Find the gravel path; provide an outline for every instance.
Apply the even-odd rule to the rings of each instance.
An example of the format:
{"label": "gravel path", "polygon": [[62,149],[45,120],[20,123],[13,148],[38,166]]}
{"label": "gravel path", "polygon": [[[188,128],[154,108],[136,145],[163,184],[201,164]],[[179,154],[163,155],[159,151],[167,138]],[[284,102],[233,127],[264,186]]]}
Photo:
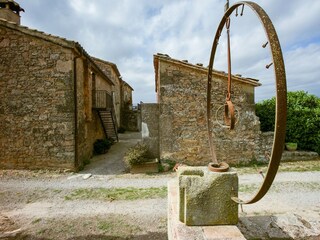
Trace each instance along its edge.
{"label": "gravel path", "polygon": [[[0,239],[46,239],[147,239],[167,239],[166,223],[167,215],[167,201],[165,197],[130,200],[115,200],[96,198],[68,199],[78,188],[87,190],[101,188],[105,189],[120,188],[161,188],[166,186],[168,181],[176,177],[176,173],[167,173],[155,175],[149,175],[139,174],[135,175],[123,173],[125,169],[122,159],[126,149],[136,143],[140,139],[138,134],[130,133],[123,135],[120,141],[112,147],[108,154],[97,157],[80,174],[37,171],[0,171]],[[285,239],[320,239],[320,172],[286,172],[277,174],[276,181],[268,193],[259,203],[244,206],[239,209],[240,218],[239,227],[247,238],[266,239],[278,238]],[[240,193],[241,198],[247,198],[256,192],[263,180],[260,174],[244,174],[239,176],[240,188]]]}

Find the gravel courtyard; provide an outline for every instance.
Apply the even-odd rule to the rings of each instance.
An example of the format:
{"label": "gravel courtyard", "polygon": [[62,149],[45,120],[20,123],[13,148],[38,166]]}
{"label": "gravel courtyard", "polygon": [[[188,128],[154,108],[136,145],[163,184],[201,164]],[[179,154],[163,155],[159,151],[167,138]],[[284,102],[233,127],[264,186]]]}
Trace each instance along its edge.
{"label": "gravel courtyard", "polygon": [[[153,175],[138,174],[134,175],[123,172],[125,168],[121,161],[125,150],[137,141],[139,135],[123,135],[119,143],[112,147],[108,154],[99,156],[92,160],[91,164],[80,173],[49,171],[15,171],[4,170],[0,171],[0,239],[78,239],[167,239],[167,212],[166,189],[167,182],[175,177],[176,173],[172,172]],[[320,171],[310,171],[296,172],[288,171],[279,173],[270,192],[257,204],[239,207],[240,221],[238,226],[245,236],[249,239],[320,239]],[[257,189],[262,180],[261,175],[239,170],[240,194],[243,198],[251,196]],[[319,161],[312,163],[317,165]]]}

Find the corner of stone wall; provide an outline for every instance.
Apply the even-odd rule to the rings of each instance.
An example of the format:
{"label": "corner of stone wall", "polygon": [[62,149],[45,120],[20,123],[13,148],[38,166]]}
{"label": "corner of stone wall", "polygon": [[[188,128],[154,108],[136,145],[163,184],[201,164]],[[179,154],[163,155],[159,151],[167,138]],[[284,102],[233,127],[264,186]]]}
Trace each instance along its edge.
{"label": "corner of stone wall", "polygon": [[158,158],[160,157],[159,148],[159,104],[155,103],[142,103],[140,107],[141,119],[141,124],[142,142],[146,144],[148,146],[150,158]]}
{"label": "corner of stone wall", "polygon": [[122,110],[121,125],[128,131],[133,131],[135,132],[140,131],[140,111],[138,110],[131,110],[127,109],[129,110]]}
{"label": "corner of stone wall", "polygon": [[269,158],[271,154],[273,143],[274,132],[260,132],[259,137],[258,141],[257,139],[257,144],[258,148],[256,151],[256,155],[257,161],[269,161]]}

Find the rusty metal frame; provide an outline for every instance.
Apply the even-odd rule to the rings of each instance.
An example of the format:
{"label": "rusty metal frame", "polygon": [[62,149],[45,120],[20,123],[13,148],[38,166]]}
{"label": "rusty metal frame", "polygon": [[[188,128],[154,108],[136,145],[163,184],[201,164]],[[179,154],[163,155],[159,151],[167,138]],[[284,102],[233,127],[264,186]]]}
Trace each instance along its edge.
{"label": "rusty metal frame", "polygon": [[208,70],[207,93],[207,121],[209,144],[213,163],[218,164],[213,142],[212,131],[211,103],[212,75],[215,55],[220,36],[228,18],[235,10],[237,11],[238,7],[242,6],[242,14],[244,6],[248,6],[255,12],[264,28],[269,44],[272,56],[275,76],[276,88],[276,112],[273,145],[270,159],[267,172],[263,182],[259,190],[250,200],[244,201],[238,198],[233,198],[233,200],[240,204],[250,204],[259,201],[267,192],[271,186],[278,170],[284,146],[286,125],[287,107],[287,93],[286,80],[285,67],[279,40],[275,29],[267,13],[256,3],[245,1],[236,3],[227,9],[217,29],[215,37],[213,42]]}

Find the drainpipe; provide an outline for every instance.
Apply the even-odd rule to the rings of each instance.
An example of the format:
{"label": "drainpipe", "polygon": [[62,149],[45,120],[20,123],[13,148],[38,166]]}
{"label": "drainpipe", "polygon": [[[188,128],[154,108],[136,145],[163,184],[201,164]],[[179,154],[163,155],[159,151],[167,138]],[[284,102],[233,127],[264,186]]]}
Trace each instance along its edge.
{"label": "drainpipe", "polygon": [[77,172],[79,166],[78,151],[78,111],[77,92],[77,59],[80,57],[76,56],[73,60],[73,64],[74,88],[74,115],[75,123],[74,127],[75,153],[75,168]]}

